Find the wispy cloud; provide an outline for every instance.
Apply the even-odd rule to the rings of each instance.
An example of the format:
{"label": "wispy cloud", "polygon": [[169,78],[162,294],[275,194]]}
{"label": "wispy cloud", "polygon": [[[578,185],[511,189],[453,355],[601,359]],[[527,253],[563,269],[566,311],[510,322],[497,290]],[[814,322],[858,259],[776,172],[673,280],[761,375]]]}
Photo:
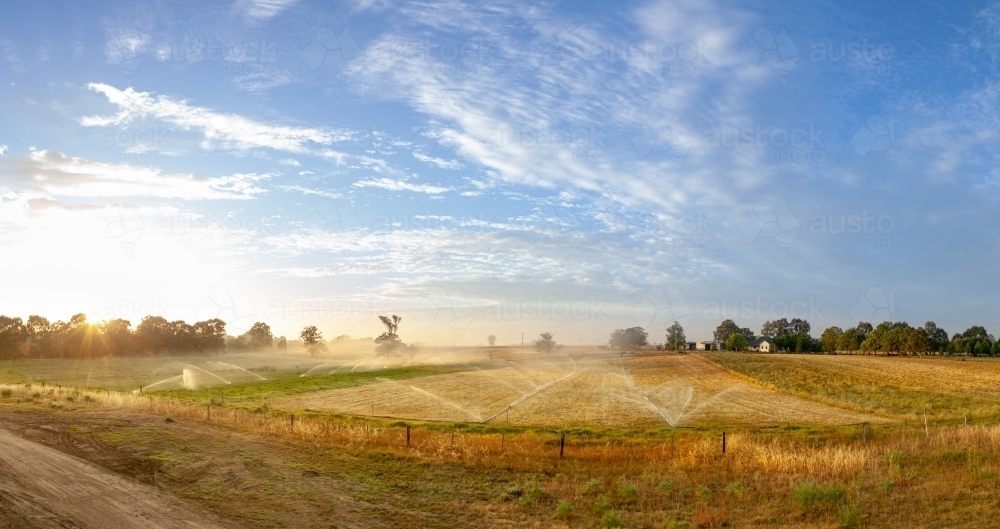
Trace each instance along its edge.
{"label": "wispy cloud", "polygon": [[451,188],[443,187],[426,184],[414,184],[389,178],[379,178],[377,179],[365,180],[353,183],[354,187],[371,187],[384,189],[394,191],[408,191],[433,195],[437,195],[454,190]]}
{"label": "wispy cloud", "polygon": [[198,200],[216,199],[243,200],[251,199],[266,192],[258,183],[271,177],[266,174],[236,174],[219,177],[198,176],[191,174],[166,174],[157,169],[127,164],[101,163],[52,151],[31,151],[28,157],[8,159],[0,163],[0,167],[6,183],[16,183],[51,196],[76,197],[153,197]]}
{"label": "wispy cloud", "polygon": [[298,0],[237,0],[234,6],[236,10],[243,13],[249,18],[256,20],[266,20],[272,18],[288,7],[294,4]]}
{"label": "wispy cloud", "polygon": [[190,105],[183,101],[176,101],[166,96],[156,96],[147,92],[138,92],[130,87],[123,90],[101,83],[90,83],[87,87],[106,96],[110,102],[119,107],[119,112],[111,116],[92,116],[80,118],[80,123],[85,126],[101,126],[120,125],[139,119],[154,118],[186,130],[198,131],[203,135],[202,148],[210,150],[245,151],[260,148],[296,153],[307,153],[314,147],[349,140],[352,136],[350,131],[315,127],[301,127],[263,123],[237,114],[224,114],[202,107]]}

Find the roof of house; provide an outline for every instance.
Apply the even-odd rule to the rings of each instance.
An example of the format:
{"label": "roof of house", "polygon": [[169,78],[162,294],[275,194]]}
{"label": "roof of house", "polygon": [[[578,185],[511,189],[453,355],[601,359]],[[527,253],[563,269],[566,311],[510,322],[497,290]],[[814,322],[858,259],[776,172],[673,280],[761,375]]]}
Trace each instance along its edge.
{"label": "roof of house", "polygon": [[756,347],[765,342],[767,342],[773,345],[774,343],[773,339],[769,337],[763,336],[759,337],[752,342],[751,345],[752,346]]}

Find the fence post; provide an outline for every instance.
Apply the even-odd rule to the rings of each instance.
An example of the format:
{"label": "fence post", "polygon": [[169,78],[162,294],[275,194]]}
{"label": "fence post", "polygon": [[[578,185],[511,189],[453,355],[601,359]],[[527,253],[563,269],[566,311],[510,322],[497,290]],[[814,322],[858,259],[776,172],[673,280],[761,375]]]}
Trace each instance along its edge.
{"label": "fence post", "polygon": [[411,433],[410,426],[406,424],[406,446],[409,447],[410,445]]}
{"label": "fence post", "polygon": [[725,454],[726,452],[726,433],[724,430],[722,433],[722,453]]}
{"label": "fence post", "polygon": [[501,452],[504,452],[505,442],[505,432],[502,432],[501,436]]}
{"label": "fence post", "polygon": [[295,414],[291,414],[290,419],[290,429],[294,429],[295,418]]}
{"label": "fence post", "polygon": [[564,454],[565,438],[565,433],[562,433],[560,439],[560,447],[559,458],[563,458]]}
{"label": "fence post", "polygon": [[211,421],[211,405],[207,405],[206,408],[207,420]]}

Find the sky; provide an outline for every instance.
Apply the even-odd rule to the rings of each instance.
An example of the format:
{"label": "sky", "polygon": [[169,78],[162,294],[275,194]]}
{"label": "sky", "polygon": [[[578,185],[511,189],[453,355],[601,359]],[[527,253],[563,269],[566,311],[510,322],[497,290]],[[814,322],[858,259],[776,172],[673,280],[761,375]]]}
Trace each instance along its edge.
{"label": "sky", "polygon": [[221,2],[41,2],[7,6],[0,27],[0,314],[66,319],[82,311],[93,321],[124,318],[136,325],[147,314],[191,321],[220,317],[235,335],[259,320],[291,338],[305,325],[317,325],[324,335],[377,336],[379,314],[402,315],[401,339],[433,345],[529,342],[546,331],[565,344],[603,344],[613,329],[641,325],[657,343],[674,320],[683,324],[690,340],[707,340],[723,318],[757,331],[766,319],[805,317],[817,337],[825,327],[904,320],[918,326],[931,319],[953,334],[976,324],[1000,334],[996,301],[999,230],[1000,5],[981,2],[526,2],[237,0]]}

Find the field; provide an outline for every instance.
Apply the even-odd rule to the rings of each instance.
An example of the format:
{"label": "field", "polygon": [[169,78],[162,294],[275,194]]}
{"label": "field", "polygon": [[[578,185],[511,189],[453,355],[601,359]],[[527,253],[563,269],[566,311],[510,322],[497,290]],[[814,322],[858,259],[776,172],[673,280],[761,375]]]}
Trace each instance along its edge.
{"label": "field", "polygon": [[[759,527],[978,527],[989,524],[1000,503],[1000,428],[993,419],[991,380],[1000,364],[970,360],[738,354],[615,354],[597,350],[565,348],[548,357],[514,349],[491,355],[478,351],[436,352],[422,359],[288,358],[260,355],[80,362],[47,361],[0,365],[0,427],[21,439],[51,447],[128,480],[134,497],[164,493],[164,506],[178,500],[185,516],[217,521],[215,527]],[[197,387],[147,388],[157,381],[177,377],[187,368]],[[4,499],[13,496],[0,484],[0,526],[19,514]],[[0,459],[0,483],[16,483],[16,467]],[[0,434],[0,452],[22,448]],[[16,457],[49,458],[36,448]],[[93,390],[75,387],[89,375]],[[118,382],[125,391],[106,391]]]}
{"label": "field", "polygon": [[931,424],[999,423],[1000,416],[1000,362],[990,359],[925,357],[895,357],[816,355],[756,355],[721,353],[709,353],[707,358],[725,368],[757,380],[764,386],[820,402],[824,402],[865,413],[872,413],[895,420],[923,423],[925,417]]}

